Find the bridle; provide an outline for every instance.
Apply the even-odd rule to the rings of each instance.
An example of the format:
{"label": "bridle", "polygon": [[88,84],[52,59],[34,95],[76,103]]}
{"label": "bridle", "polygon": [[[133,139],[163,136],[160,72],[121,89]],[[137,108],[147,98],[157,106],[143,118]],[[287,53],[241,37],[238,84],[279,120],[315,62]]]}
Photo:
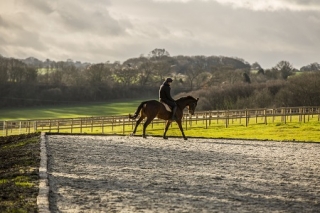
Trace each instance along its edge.
{"label": "bridle", "polygon": [[196,107],[197,105],[197,100],[193,103],[188,105],[188,110],[189,114],[193,115]]}

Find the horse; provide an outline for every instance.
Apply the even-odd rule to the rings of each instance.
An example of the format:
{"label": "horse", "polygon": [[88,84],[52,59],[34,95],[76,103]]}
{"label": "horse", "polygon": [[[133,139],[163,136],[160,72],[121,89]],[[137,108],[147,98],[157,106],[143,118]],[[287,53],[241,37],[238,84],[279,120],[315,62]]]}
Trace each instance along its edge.
{"label": "horse", "polygon": [[[140,118],[136,122],[133,132],[131,134],[132,137],[136,132],[138,126],[145,117],[148,117],[143,126],[143,135],[142,133],[143,138],[146,138],[146,134],[145,134],[147,126],[151,123],[154,118],[156,117],[160,119],[166,120],[166,125],[164,130],[163,139],[169,139],[166,135],[168,129],[173,120],[171,120],[172,114],[171,112],[167,110],[164,104],[156,100],[149,100],[147,101],[141,102],[134,114],[134,115],[129,114],[129,119],[136,119],[140,112]],[[199,98],[195,98],[191,96],[183,97],[176,100],[177,107],[176,114],[176,121],[183,136],[184,140],[187,140],[182,127],[182,123],[183,113],[184,108],[188,107],[189,114],[194,115],[195,109],[197,105]]]}

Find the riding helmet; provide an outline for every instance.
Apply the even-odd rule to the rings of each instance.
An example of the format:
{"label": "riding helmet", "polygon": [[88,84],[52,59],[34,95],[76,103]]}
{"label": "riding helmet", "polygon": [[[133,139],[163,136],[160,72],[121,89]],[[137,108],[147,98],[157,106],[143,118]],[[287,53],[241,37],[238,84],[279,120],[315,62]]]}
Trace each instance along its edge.
{"label": "riding helmet", "polygon": [[166,82],[173,82],[172,78],[168,78],[167,77]]}

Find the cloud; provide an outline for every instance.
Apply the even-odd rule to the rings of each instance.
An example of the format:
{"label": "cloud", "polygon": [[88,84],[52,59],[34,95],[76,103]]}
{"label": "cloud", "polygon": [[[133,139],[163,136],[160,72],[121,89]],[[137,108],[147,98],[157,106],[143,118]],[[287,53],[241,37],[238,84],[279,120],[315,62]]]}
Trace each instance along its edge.
{"label": "cloud", "polygon": [[301,66],[317,61],[317,48],[320,44],[320,14],[317,10],[320,4],[316,1],[280,0],[254,0],[223,0],[97,0],[93,1],[81,0],[58,0],[54,1],[44,0],[17,0],[13,1],[0,1],[0,54],[10,57],[16,57],[20,58],[33,56],[43,60],[47,58],[54,60],[64,60],[68,58],[95,63],[107,61],[122,61],[142,54],[146,55],[155,48],[164,48],[172,55],[219,55],[239,57],[252,63],[258,61],[263,66],[270,67],[282,60],[288,60],[294,64]]}
{"label": "cloud", "polygon": [[[281,10],[304,11],[320,11],[320,2],[317,0],[200,0],[200,1],[204,2],[215,1],[223,5],[230,5],[235,8],[243,8],[252,10],[257,11],[274,11]],[[199,1],[199,0],[153,0],[156,2],[175,2],[186,3],[196,1],[200,2]]]}

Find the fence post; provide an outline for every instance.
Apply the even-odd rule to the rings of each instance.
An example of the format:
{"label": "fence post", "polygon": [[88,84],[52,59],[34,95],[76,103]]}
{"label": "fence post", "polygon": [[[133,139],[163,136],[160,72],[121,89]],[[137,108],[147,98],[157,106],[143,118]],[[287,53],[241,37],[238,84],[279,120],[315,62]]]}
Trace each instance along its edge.
{"label": "fence post", "polygon": [[34,129],[36,133],[37,130],[37,121],[35,121],[34,124]]}
{"label": "fence post", "polygon": [[245,113],[245,119],[246,123],[245,121],[246,128],[248,125],[248,112],[246,108]]}
{"label": "fence post", "polygon": [[4,123],[3,127],[5,131],[5,136],[8,136],[8,130],[7,125],[7,121],[4,121]]}
{"label": "fence post", "polygon": [[[51,123],[51,121],[53,120],[49,119],[49,132],[51,132],[52,121]],[[71,133],[72,133],[72,132],[71,131]]]}
{"label": "fence post", "polygon": [[299,114],[298,112],[299,116],[299,122],[302,122],[302,110],[299,106]]}
{"label": "fence post", "polygon": [[227,129],[228,125],[228,118],[229,120],[228,110],[226,110],[225,113],[225,126]]}
{"label": "fence post", "polygon": [[102,134],[104,134],[104,116],[102,119]]}
{"label": "fence post", "polygon": [[196,126],[197,124],[198,118],[198,114],[196,114]]}
{"label": "fence post", "polygon": [[28,133],[30,133],[30,129],[31,127],[30,122],[32,121],[28,121]]}
{"label": "fence post", "polygon": [[208,128],[207,119],[207,112],[205,112],[205,117],[206,129]]}
{"label": "fence post", "polygon": [[115,120],[113,116],[112,119],[112,133],[114,129],[114,124]]}
{"label": "fence post", "polygon": [[125,133],[125,120],[123,116],[123,136]]}
{"label": "fence post", "polygon": [[93,132],[93,120],[94,120],[92,116],[91,118],[91,132]]}
{"label": "fence post", "polygon": [[185,130],[189,129],[188,128],[187,125],[188,127],[188,118],[187,114],[182,115],[185,116]]}
{"label": "fence post", "polygon": [[73,117],[71,120],[71,128],[70,132],[73,133]]}

